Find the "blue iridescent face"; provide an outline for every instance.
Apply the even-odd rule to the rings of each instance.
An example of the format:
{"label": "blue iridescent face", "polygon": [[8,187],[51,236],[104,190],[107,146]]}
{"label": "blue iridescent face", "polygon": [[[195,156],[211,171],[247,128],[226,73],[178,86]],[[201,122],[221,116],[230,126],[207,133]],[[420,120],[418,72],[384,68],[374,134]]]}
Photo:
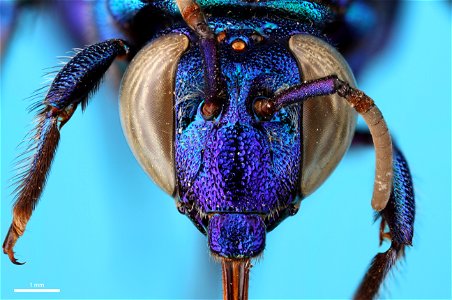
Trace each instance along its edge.
{"label": "blue iridescent face", "polygon": [[[300,176],[301,126],[300,105],[296,104],[280,110],[269,120],[261,120],[254,114],[253,105],[256,100],[265,97],[271,97],[279,90],[300,82],[300,74],[295,60],[283,43],[266,42],[266,38],[260,39],[253,45],[249,38],[255,30],[241,31],[227,30],[225,39],[218,49],[221,72],[224,80],[227,100],[219,116],[212,120],[205,120],[199,111],[203,103],[204,75],[201,55],[197,47],[192,47],[181,57],[176,77],[175,104],[176,131],[175,140],[175,156],[180,210],[189,216],[204,233],[207,228],[209,220],[214,214],[231,215],[230,227],[217,231],[238,231],[253,228],[253,232],[265,231],[260,227],[272,228],[283,218],[288,208],[296,202],[297,184]],[[238,52],[231,46],[239,39],[246,42],[246,49]],[[236,213],[254,216],[247,218],[237,217]],[[256,222],[256,216],[261,219]]]}
{"label": "blue iridescent face", "polygon": [[209,115],[209,106],[202,106],[209,95],[205,78],[209,64],[202,56],[197,37],[184,26],[165,32],[136,55],[126,73],[121,92],[121,107],[125,131],[136,155],[145,170],[167,193],[176,197],[179,211],[189,217],[201,232],[208,234],[210,251],[220,256],[230,258],[255,257],[265,248],[265,233],[276,227],[285,217],[296,213],[301,198],[313,192],[333,170],[349,145],[354,128],[355,116],[348,105],[330,96],[318,101],[283,106],[273,114],[262,114],[262,100],[266,98],[274,99],[275,95],[306,80],[337,74],[353,82],[342,57],[320,38],[320,32],[306,23],[272,17],[253,18],[245,20],[219,16],[210,23],[216,41],[215,54],[219,69],[215,76],[219,87],[214,93],[221,99],[220,109]]}

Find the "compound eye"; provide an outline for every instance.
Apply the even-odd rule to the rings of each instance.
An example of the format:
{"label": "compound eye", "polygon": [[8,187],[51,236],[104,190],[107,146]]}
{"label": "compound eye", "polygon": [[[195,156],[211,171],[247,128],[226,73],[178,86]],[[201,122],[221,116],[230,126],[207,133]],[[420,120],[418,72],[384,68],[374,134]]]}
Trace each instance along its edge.
{"label": "compound eye", "polygon": [[273,118],[274,112],[275,114],[274,104],[269,98],[262,96],[258,96],[255,100],[253,104],[253,110],[257,118],[262,121],[269,121]]}
{"label": "compound eye", "polygon": [[179,34],[170,34],[158,38],[138,52],[130,64],[122,81],[120,95],[120,112],[123,130],[133,153],[143,168],[153,180],[157,184],[170,195],[174,195],[176,187],[174,160],[174,114],[173,110],[174,104],[174,84],[178,63],[181,56],[188,47],[189,41],[185,35]]}
{"label": "compound eye", "polygon": [[[300,186],[300,190],[303,197],[307,196],[323,183],[337,165],[350,145],[354,132],[356,121],[356,113],[337,93],[329,96],[324,96],[319,99],[314,98],[303,102],[303,116],[302,123],[303,129],[302,170]],[[289,41],[289,48],[299,64],[304,81],[316,79],[331,75],[336,75],[342,80],[348,82],[352,87],[356,86],[354,77],[347,63],[340,53],[330,45],[319,38],[307,34],[293,35]]]}

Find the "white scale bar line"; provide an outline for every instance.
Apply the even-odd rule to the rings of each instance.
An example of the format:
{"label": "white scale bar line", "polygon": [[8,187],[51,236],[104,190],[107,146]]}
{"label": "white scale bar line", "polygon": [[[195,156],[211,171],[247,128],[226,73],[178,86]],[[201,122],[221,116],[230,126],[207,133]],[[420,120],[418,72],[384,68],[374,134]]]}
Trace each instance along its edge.
{"label": "white scale bar line", "polygon": [[60,291],[60,289],[14,289],[14,292],[17,293],[59,293]]}

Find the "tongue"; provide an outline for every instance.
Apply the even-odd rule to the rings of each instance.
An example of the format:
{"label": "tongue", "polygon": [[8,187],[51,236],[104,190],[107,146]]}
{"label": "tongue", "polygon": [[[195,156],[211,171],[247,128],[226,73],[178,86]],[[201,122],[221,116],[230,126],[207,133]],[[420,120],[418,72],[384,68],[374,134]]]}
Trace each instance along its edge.
{"label": "tongue", "polygon": [[208,241],[211,252],[221,257],[233,259],[254,257],[264,250],[265,244],[265,233],[266,235],[265,225],[260,216],[251,214],[228,214],[217,214],[211,217],[208,230]]}

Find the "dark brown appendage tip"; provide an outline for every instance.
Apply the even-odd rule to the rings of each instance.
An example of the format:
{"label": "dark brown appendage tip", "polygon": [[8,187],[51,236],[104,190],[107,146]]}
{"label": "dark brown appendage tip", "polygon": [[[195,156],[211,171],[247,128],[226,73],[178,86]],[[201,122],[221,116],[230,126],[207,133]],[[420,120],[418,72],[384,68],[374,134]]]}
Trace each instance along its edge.
{"label": "dark brown appendage tip", "polygon": [[15,258],[13,249],[16,242],[19,236],[14,230],[11,225],[9,229],[6,237],[2,246],[4,254],[7,254],[11,262],[17,265],[22,265],[26,263],[24,262],[20,262]]}
{"label": "dark brown appendage tip", "polygon": [[249,271],[252,266],[249,258],[245,259],[234,259],[222,258],[221,262],[222,262],[223,291],[223,300],[248,300],[249,275]]}
{"label": "dark brown appendage tip", "polygon": [[23,177],[21,177],[16,188],[17,198],[14,205],[13,212],[13,219],[3,245],[3,252],[8,255],[12,263],[17,264],[22,264],[14,256],[14,247],[19,237],[23,235],[28,222],[43,190],[48,172],[56,150],[60,136],[58,126],[58,115],[54,115],[50,107],[38,116],[38,122],[34,141],[39,139],[42,141],[38,144],[34,154],[30,158],[30,162],[27,167]]}

